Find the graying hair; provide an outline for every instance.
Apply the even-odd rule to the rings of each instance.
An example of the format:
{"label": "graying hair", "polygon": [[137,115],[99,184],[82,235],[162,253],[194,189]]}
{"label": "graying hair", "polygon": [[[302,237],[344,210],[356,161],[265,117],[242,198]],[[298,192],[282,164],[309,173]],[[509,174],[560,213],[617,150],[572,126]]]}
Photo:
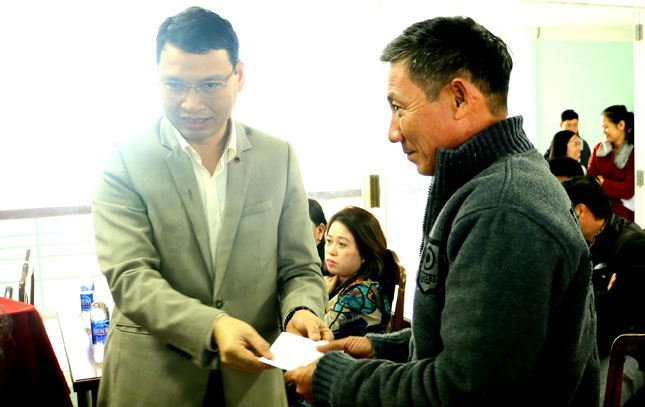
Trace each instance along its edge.
{"label": "graying hair", "polygon": [[470,18],[464,17],[439,17],[414,24],[386,46],[381,55],[381,61],[392,63],[402,62],[406,65],[410,79],[425,91],[428,100],[435,100],[444,86],[457,77],[468,79],[476,85],[485,97],[487,106],[492,114],[507,112],[507,97],[512,61],[507,45],[499,38]]}

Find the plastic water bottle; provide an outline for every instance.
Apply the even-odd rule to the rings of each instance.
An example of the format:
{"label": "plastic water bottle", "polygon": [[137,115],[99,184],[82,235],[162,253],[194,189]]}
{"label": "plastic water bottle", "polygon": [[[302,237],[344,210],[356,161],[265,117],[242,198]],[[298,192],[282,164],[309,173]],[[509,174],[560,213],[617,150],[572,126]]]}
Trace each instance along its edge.
{"label": "plastic water bottle", "polygon": [[91,306],[94,300],[94,282],[90,276],[86,276],[81,278],[80,288],[80,292],[81,314],[83,325],[86,329],[90,327],[90,312]]}
{"label": "plastic water bottle", "polygon": [[102,302],[98,301],[93,303],[91,306],[90,316],[91,320],[91,332],[94,358],[96,363],[102,363],[104,355],[104,348],[109,326],[109,314],[108,307]]}

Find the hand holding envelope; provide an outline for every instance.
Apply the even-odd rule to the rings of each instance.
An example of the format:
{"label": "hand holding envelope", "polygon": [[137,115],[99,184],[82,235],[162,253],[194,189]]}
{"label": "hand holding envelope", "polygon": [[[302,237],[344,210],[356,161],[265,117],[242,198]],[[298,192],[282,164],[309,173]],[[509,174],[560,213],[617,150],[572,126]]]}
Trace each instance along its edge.
{"label": "hand holding envelope", "polygon": [[[334,340],[325,345],[321,342],[317,342],[320,346],[322,353],[333,351],[342,351],[351,356],[360,359],[374,357],[372,345],[368,338],[362,337],[351,336],[338,340]],[[298,367],[285,373],[285,382],[296,384],[296,391],[303,396],[308,403],[314,404],[311,387],[314,372],[319,361],[319,356],[315,356],[315,359],[307,365]]]}
{"label": "hand holding envelope", "polygon": [[314,341],[308,338],[303,337],[285,332],[283,332],[270,347],[271,351],[274,355],[274,359],[268,359],[264,357],[257,358],[260,362],[286,370],[292,370],[298,367],[307,365],[321,357],[323,353],[316,350],[316,346],[327,344],[327,341]]}

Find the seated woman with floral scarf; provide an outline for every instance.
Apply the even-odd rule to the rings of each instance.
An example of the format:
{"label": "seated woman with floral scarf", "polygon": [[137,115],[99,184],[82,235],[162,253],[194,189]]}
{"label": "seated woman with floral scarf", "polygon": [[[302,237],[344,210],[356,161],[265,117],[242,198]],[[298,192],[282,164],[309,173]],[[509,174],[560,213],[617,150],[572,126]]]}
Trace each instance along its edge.
{"label": "seated woman with floral scarf", "polygon": [[325,315],[325,321],[332,330],[336,339],[352,336],[363,336],[367,333],[382,333],[390,331],[391,305],[399,266],[395,253],[388,249],[386,239],[378,221],[369,211],[356,207],[346,207],[334,215],[329,222],[325,248],[325,262],[330,275],[325,277],[330,300]]}

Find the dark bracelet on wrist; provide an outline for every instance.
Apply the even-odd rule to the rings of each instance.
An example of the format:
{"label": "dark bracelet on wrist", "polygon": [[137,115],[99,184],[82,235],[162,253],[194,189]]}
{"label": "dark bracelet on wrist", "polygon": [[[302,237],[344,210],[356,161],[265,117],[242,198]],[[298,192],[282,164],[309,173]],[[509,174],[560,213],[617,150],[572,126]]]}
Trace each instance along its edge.
{"label": "dark bracelet on wrist", "polygon": [[291,309],[287,315],[284,320],[283,330],[286,330],[286,328],[291,319],[295,313],[296,312],[303,309],[312,312],[308,307],[304,306],[300,306],[292,309]]}

